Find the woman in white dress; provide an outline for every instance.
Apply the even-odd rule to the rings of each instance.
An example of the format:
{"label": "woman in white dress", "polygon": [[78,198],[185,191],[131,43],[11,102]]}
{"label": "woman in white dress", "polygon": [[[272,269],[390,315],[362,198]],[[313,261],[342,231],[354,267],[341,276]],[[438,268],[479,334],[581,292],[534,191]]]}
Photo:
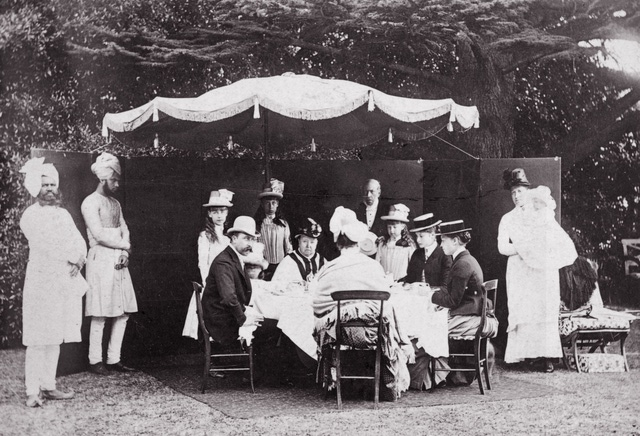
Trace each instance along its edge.
{"label": "woman in white dress", "polygon": [[564,266],[572,264],[577,256],[573,243],[554,218],[555,202],[551,196],[549,188],[541,186],[532,190],[523,169],[515,169],[504,173],[505,189],[510,189],[515,208],[503,216],[499,225],[498,238],[498,249],[501,254],[508,256],[506,279],[509,315],[508,322],[508,338],[504,361],[510,363],[533,359],[543,358],[545,372],[554,371],[552,359],[562,357],[562,352],[558,330],[558,322],[560,302],[559,269]]}

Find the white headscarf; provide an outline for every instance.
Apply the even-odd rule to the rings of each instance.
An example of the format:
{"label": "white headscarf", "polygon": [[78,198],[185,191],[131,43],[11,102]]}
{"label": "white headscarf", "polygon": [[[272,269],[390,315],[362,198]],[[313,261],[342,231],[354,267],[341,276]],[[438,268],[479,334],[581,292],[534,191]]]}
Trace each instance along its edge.
{"label": "white headscarf", "polygon": [[50,163],[44,164],[44,157],[37,158],[33,158],[26,162],[24,166],[18,171],[25,174],[24,186],[32,197],[37,197],[42,187],[42,176],[47,176],[54,180],[55,184],[59,186],[59,175],[54,165]]}
{"label": "white headscarf", "polygon": [[99,180],[104,180],[108,179],[112,177],[114,173],[121,175],[121,167],[118,159],[113,155],[104,151],[96,160],[96,162],[91,165],[91,171],[96,175]]}
{"label": "white headscarf", "polygon": [[329,227],[334,236],[334,242],[336,242],[339,235],[343,234],[352,241],[357,243],[365,239],[369,233],[367,225],[359,221],[354,211],[340,206],[335,209],[333,216],[330,219]]}

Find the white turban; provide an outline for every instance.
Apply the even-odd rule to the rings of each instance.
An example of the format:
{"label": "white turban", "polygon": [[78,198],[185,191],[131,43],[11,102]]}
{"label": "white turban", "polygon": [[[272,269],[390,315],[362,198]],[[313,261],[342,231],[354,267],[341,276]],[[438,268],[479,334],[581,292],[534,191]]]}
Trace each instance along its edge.
{"label": "white turban", "polygon": [[340,234],[343,234],[352,241],[357,243],[366,238],[369,231],[367,225],[359,221],[354,211],[340,206],[335,209],[333,216],[330,219],[329,227],[334,236],[334,243]]}
{"label": "white turban", "polygon": [[108,179],[112,177],[114,172],[121,176],[121,167],[119,161],[116,157],[109,153],[103,152],[96,160],[96,162],[91,165],[91,171],[96,175],[99,180],[104,180]]}
{"label": "white turban", "polygon": [[37,158],[33,158],[26,162],[24,166],[18,171],[25,174],[24,186],[33,197],[37,197],[42,187],[42,176],[47,176],[54,180],[57,186],[59,183],[59,175],[54,165],[50,163],[44,164],[44,157]]}

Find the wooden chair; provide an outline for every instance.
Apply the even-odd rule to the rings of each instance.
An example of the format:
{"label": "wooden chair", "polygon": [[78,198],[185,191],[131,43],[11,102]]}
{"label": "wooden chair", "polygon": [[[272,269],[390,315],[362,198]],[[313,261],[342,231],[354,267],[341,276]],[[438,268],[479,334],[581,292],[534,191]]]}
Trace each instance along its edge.
{"label": "wooden chair", "polygon": [[[219,353],[212,352],[212,347],[216,348],[216,343],[212,341],[204,322],[202,306],[202,300],[203,286],[196,282],[192,282],[194,291],[196,294],[196,303],[199,326],[204,340],[204,368],[201,387],[201,393],[205,392],[207,381],[210,374],[214,372],[219,373],[241,371],[248,371],[250,376],[251,391],[255,394],[254,383],[254,362],[252,345],[248,345],[240,340],[238,351],[223,351]],[[215,364],[215,361],[226,360],[231,362],[225,364]]]}
{"label": "wooden chair", "polygon": [[[384,302],[390,298],[390,293],[385,291],[336,291],[331,294],[332,300],[337,301],[336,338],[335,343],[325,346],[324,353],[331,353],[335,356],[336,372],[336,392],[338,409],[342,409],[342,388],[341,381],[345,379],[360,380],[372,380],[374,384],[374,407],[378,409],[381,374],[381,358],[382,350],[381,343]],[[376,322],[372,324],[356,320],[343,323],[341,319],[342,302],[355,300],[374,300],[380,302],[380,311]],[[342,361],[343,353],[366,350],[375,353],[375,363],[374,374],[343,374]],[[361,328],[377,328],[376,342],[374,351],[370,347],[362,348],[346,342],[343,335],[346,330]],[[331,356],[325,354],[322,359],[324,363],[325,374],[330,366]],[[328,389],[328,382],[325,386],[325,399]]]}
{"label": "wooden chair", "polygon": [[624,262],[625,276],[636,278],[640,278],[640,239],[622,239],[621,241],[623,249]]}
{"label": "wooden chair", "polygon": [[[473,348],[473,352],[461,353],[450,353],[449,357],[474,357],[475,368],[436,368],[434,362],[431,369],[432,373],[431,379],[435,386],[435,371],[442,371],[475,372],[481,394],[485,395],[485,388],[484,383],[486,383],[486,389],[492,390],[488,364],[489,360],[488,353],[490,338],[482,333],[487,321],[487,317],[494,314],[495,308],[498,279],[483,282],[482,289],[482,310],[480,324],[474,336],[449,336],[450,349],[452,349],[451,345],[456,345],[468,349],[468,344],[472,344]],[[488,301],[492,301],[492,308],[488,309]]]}

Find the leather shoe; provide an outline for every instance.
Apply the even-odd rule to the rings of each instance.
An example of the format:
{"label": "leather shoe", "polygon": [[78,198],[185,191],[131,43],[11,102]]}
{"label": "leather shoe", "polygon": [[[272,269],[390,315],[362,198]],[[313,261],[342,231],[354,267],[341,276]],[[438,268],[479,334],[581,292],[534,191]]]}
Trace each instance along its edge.
{"label": "leather shoe", "polygon": [[68,392],[64,392],[57,389],[53,389],[55,390],[44,390],[43,389],[42,394],[45,399],[54,400],[63,400],[70,399],[74,398],[75,394],[73,391]]}
{"label": "leather shoe", "polygon": [[37,395],[29,395],[27,398],[26,402],[26,406],[31,408],[40,407],[44,404],[41,398]]}
{"label": "leather shoe", "polygon": [[109,371],[120,372],[126,373],[127,372],[135,372],[138,370],[124,365],[120,362],[117,363],[113,364],[107,364],[106,367]]}
{"label": "leather shoe", "polygon": [[89,369],[92,373],[100,375],[109,375],[109,373],[103,362],[99,362],[95,364],[90,364],[90,368]]}

